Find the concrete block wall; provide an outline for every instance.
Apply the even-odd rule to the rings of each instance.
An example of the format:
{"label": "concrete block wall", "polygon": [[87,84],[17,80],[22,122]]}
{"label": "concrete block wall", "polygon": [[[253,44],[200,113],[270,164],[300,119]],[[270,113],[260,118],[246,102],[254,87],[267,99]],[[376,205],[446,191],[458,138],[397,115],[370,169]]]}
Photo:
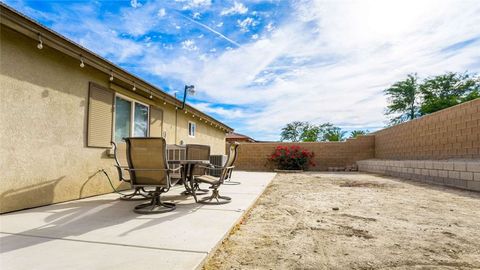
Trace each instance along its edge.
{"label": "concrete block wall", "polygon": [[325,170],[329,167],[344,167],[355,164],[356,161],[374,158],[374,136],[361,136],[355,139],[349,139],[344,142],[320,142],[298,143],[285,143],[281,142],[271,143],[241,143],[238,149],[238,156],[235,164],[236,169],[254,171],[272,171],[275,165],[267,160],[274,151],[277,146],[286,146],[297,145],[315,153],[314,161],[317,165],[308,169],[318,171]]}
{"label": "concrete block wall", "polygon": [[480,191],[480,160],[387,160],[371,159],[356,162],[360,171],[370,172],[388,175],[423,182],[442,185],[455,187],[469,190]]}
{"label": "concrete block wall", "polygon": [[398,160],[413,159],[428,160],[480,158],[480,98],[433,113],[414,120],[375,132],[375,158],[380,159],[393,159]]}
{"label": "concrete block wall", "polygon": [[375,159],[356,162],[360,171],[379,173],[419,181],[471,190],[480,191],[480,98],[475,100],[445,109],[405,123],[378,131],[372,134],[375,138]]}

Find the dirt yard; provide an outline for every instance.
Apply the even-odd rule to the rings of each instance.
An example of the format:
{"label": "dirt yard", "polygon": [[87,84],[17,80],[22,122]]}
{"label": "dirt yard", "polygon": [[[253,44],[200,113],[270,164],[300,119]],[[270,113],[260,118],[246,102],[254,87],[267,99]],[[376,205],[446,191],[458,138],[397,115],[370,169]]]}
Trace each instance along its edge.
{"label": "dirt yard", "polygon": [[257,204],[206,264],[204,269],[480,269],[480,193],[470,192],[400,180],[392,178],[358,173],[307,173],[303,174],[279,174],[272,182]]}

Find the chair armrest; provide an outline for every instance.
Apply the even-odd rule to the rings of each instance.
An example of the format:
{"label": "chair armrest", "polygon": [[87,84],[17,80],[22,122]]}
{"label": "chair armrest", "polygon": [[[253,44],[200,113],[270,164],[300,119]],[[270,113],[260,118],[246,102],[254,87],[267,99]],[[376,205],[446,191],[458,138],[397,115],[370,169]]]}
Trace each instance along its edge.
{"label": "chair armrest", "polygon": [[221,167],[215,166],[217,167],[201,167],[203,168],[213,170],[221,170],[225,169],[230,170],[228,169],[232,169],[236,166],[231,166],[224,168],[226,167]]}
{"label": "chair armrest", "polygon": [[181,168],[182,170],[182,166],[179,167],[174,169],[169,169],[170,172],[175,172],[180,170]]}
{"label": "chair armrest", "polygon": [[198,165],[194,167],[196,168],[211,169],[213,169],[215,168],[215,165],[211,164],[210,164],[207,166]]}
{"label": "chair armrest", "polygon": [[132,171],[170,171],[173,169],[127,169],[125,170]]}

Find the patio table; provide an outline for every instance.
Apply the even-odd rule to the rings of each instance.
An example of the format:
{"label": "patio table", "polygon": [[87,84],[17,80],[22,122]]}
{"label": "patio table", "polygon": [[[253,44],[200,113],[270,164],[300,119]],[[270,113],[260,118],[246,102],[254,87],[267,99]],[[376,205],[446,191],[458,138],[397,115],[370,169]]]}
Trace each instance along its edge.
{"label": "patio table", "polygon": [[182,179],[186,192],[183,194],[190,194],[194,197],[195,201],[196,203],[197,201],[196,192],[199,188],[198,183],[195,182],[194,178],[193,173],[195,166],[200,165],[209,165],[211,161],[207,160],[169,160],[168,163],[173,165],[174,164],[182,165]]}

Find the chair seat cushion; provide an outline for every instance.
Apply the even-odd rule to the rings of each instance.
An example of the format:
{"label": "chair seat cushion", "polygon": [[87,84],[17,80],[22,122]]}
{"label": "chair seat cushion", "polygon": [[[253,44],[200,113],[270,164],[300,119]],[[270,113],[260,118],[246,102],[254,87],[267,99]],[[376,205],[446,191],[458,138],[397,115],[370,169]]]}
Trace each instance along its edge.
{"label": "chair seat cushion", "polygon": [[219,182],[220,179],[217,177],[212,176],[208,175],[203,175],[195,178],[197,182],[207,183],[211,184],[215,184]]}

